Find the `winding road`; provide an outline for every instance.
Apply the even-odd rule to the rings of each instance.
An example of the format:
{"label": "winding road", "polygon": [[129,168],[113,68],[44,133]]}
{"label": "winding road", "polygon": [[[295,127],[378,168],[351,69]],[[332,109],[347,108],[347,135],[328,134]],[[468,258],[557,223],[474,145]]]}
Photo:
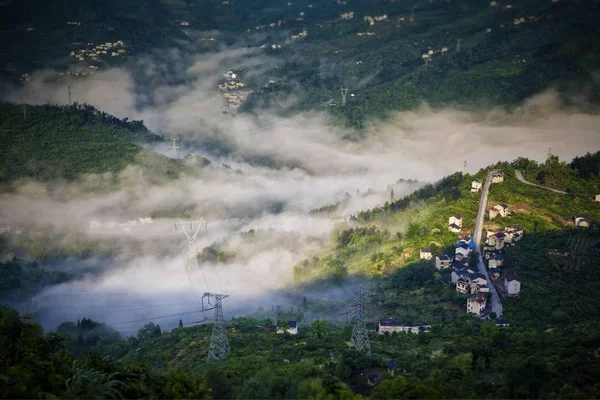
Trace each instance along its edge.
{"label": "winding road", "polygon": [[498,171],[494,170],[488,173],[486,180],[483,186],[479,206],[475,227],[474,238],[474,245],[475,251],[477,251],[479,255],[478,268],[480,273],[484,275],[489,284],[492,306],[491,311],[496,313],[497,318],[503,314],[503,309],[502,304],[495,287],[492,282],[486,268],[480,248],[480,245],[482,234],[483,225],[487,207],[488,194],[492,179],[492,174]]}
{"label": "winding road", "polygon": [[515,175],[517,179],[518,180],[523,183],[529,185],[544,189],[549,190],[556,193],[568,195],[569,193],[555,189],[554,189],[536,184],[530,182],[526,180],[525,179],[522,174],[519,170],[515,170]]}

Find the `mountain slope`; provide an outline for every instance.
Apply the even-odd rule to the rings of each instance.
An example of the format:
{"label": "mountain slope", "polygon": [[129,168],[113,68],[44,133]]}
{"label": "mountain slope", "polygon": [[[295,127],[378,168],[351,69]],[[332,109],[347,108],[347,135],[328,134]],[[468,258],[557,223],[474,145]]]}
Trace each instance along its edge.
{"label": "mountain slope", "polygon": [[133,121],[121,120],[87,105],[75,105],[71,107],[46,106],[26,106],[25,113],[23,107],[12,104],[2,103],[0,107],[0,139],[3,149],[0,159],[0,183],[23,177],[31,177],[41,180],[48,180],[58,178],[73,179],[81,174],[88,173],[118,172],[129,164],[141,162],[144,157],[158,158],[167,168],[168,173],[175,173],[179,168],[176,162],[159,155],[142,150],[136,143],[150,143],[164,139],[152,133],[144,126],[142,121]]}

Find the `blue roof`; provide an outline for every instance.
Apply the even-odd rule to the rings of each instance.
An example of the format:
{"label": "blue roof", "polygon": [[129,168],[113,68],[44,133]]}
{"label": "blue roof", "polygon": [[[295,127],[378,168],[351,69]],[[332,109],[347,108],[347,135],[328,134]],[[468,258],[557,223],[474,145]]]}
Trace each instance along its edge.
{"label": "blue roof", "polygon": [[467,275],[468,273],[468,271],[464,269],[460,270],[453,271],[458,275]]}

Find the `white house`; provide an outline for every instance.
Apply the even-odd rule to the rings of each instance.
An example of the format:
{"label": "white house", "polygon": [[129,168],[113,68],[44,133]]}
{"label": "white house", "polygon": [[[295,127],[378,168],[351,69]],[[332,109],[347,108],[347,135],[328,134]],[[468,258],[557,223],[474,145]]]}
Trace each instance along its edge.
{"label": "white house", "polygon": [[502,232],[498,232],[488,238],[488,244],[494,246],[496,250],[499,250],[503,248],[505,243],[505,234]]}
{"label": "white house", "polygon": [[464,278],[468,279],[468,271],[465,269],[461,269],[463,270],[457,270],[453,271],[451,275],[451,279],[452,283],[457,283],[459,279]]}
{"label": "white house", "polygon": [[443,254],[445,255],[439,256],[438,255],[435,259],[435,264],[437,269],[449,268],[451,264],[451,258],[447,255]]}
{"label": "white house", "polygon": [[403,321],[401,320],[387,319],[383,320],[379,320],[379,329],[378,333],[381,335],[387,332],[390,333],[397,332],[401,332],[403,327]]}
{"label": "white house", "polygon": [[596,202],[600,202],[600,194],[596,194],[598,195],[595,195],[594,200]]}
{"label": "white house", "polygon": [[[297,334],[299,329],[299,325],[298,325],[297,321],[287,321],[288,328],[285,331],[286,332],[293,335]],[[277,324],[277,332],[278,334],[282,334],[284,333],[284,329],[283,327],[279,327],[283,324],[282,323],[278,321]]]}
{"label": "white house", "polygon": [[428,248],[423,248],[421,249],[420,250],[420,259],[430,260],[433,258],[431,250]]}
{"label": "white house", "polygon": [[461,228],[462,228],[463,222],[463,220],[462,215],[458,214],[456,214],[448,218],[450,219],[449,220],[448,223],[449,226],[454,224],[455,225]]}
{"label": "white house", "polygon": [[489,210],[489,218],[492,219],[499,215],[502,217],[506,217],[508,212],[508,205],[504,204],[497,204]]}
{"label": "white house", "polygon": [[456,290],[458,293],[467,294],[470,292],[471,288],[470,283],[467,278],[466,280],[463,276],[461,279],[460,277],[456,283]]}
{"label": "white house", "polygon": [[454,224],[449,224],[448,227],[451,232],[456,233],[460,233],[461,229],[461,226]]}
{"label": "white house", "polygon": [[494,172],[496,173],[492,174],[492,183],[499,183],[503,182],[504,178],[504,174],[501,172]]}
{"label": "white house", "polygon": [[475,314],[476,316],[480,316],[482,312],[486,306],[486,299],[485,294],[481,293],[477,293],[470,296],[467,300],[467,313]]}
{"label": "white house", "polygon": [[457,257],[460,253],[460,259],[467,257],[470,253],[470,249],[468,245],[463,243],[464,244],[457,245],[456,249],[455,250],[455,254]]}
{"label": "white house", "polygon": [[507,275],[505,278],[504,282],[504,286],[506,293],[510,296],[514,296],[519,294],[520,293],[521,283],[515,277],[511,275]]}
{"label": "white house", "polygon": [[577,215],[573,217],[574,225],[575,227],[582,228],[589,228],[590,224],[590,222],[589,218],[583,215]]}
{"label": "white house", "polygon": [[503,264],[503,260],[502,256],[498,255],[491,258],[490,259],[488,265],[489,268],[491,269],[495,269],[502,266]]}
{"label": "white house", "polygon": [[417,334],[429,332],[431,329],[431,325],[409,326],[404,326],[401,320],[388,319],[386,320],[379,320],[379,329],[378,333],[381,335],[387,332],[389,333],[398,332],[412,333]]}
{"label": "white house", "polygon": [[479,181],[472,181],[471,193],[472,192],[478,192],[480,191],[482,187],[482,183]]}
{"label": "white house", "polygon": [[478,287],[479,286],[487,285],[487,281],[484,275],[480,273],[474,273],[469,275],[469,280],[470,278],[471,283],[475,283]]}
{"label": "white house", "polygon": [[510,232],[512,235],[512,241],[518,241],[522,238],[524,234],[524,229],[517,225],[509,227],[506,227],[504,231],[506,232]]}

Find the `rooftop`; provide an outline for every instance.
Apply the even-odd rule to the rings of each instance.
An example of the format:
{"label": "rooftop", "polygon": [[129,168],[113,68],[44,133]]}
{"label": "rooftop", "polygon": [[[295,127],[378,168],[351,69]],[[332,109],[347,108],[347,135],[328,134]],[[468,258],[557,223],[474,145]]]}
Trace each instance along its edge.
{"label": "rooftop", "polygon": [[379,321],[379,325],[382,326],[403,326],[403,321],[399,319],[383,319]]}

